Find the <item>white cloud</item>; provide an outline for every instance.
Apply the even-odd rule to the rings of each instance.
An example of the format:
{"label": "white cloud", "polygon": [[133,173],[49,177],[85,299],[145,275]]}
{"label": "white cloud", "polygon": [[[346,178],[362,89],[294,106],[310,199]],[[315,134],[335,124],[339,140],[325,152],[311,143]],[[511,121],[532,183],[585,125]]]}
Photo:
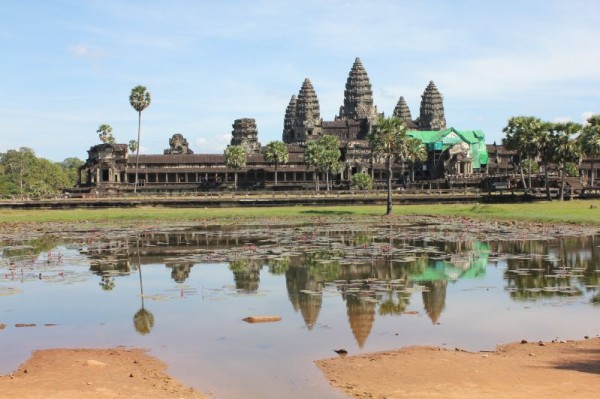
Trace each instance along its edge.
{"label": "white cloud", "polygon": [[107,51],[97,48],[93,48],[89,46],[82,44],[78,44],[68,48],[68,52],[73,56],[79,58],[97,59],[106,57],[109,55]]}
{"label": "white cloud", "polygon": [[219,154],[223,153],[225,149],[230,142],[231,138],[231,134],[227,133],[228,134],[220,134],[212,135],[209,137],[206,135],[201,135],[194,140],[196,147],[194,150],[195,153],[214,154]]}
{"label": "white cloud", "polygon": [[587,124],[588,119],[592,116],[596,114],[598,114],[598,112],[594,112],[588,111],[589,112],[584,112],[581,114],[582,122],[582,123]]}

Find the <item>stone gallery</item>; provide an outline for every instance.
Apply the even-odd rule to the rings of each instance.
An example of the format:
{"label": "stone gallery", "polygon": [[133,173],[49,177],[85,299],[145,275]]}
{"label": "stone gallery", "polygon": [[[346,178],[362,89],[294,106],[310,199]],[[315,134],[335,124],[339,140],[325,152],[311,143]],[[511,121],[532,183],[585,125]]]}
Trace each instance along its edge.
{"label": "stone gallery", "polygon": [[[177,192],[227,189],[233,185],[234,173],[238,173],[238,187],[246,189],[275,189],[275,172],[278,180],[277,189],[312,189],[319,172],[304,162],[304,153],[307,143],[326,134],[339,138],[343,170],[332,178],[335,189],[349,189],[352,175],[358,173],[369,173],[377,183],[385,181],[386,171],[384,163],[372,155],[366,138],[381,115],[374,103],[370,80],[360,59],[356,58],[348,76],[344,92],[344,102],[334,120],[322,120],[318,97],[310,79],[305,79],[298,94],[291,97],[283,119],[282,141],[286,144],[289,155],[287,162],[276,167],[267,161],[264,148],[259,141],[256,120],[249,118],[235,119],[230,144],[242,146],[247,152],[247,166],[234,170],[226,166],[224,154],[194,154],[182,134],[174,134],[169,141],[169,147],[161,155],[139,155],[137,190],[141,192]],[[498,172],[511,168],[510,154],[496,147],[486,146],[484,132],[476,130],[458,130],[447,126],[444,112],[443,97],[433,82],[429,82],[423,93],[418,117],[414,120],[404,97],[400,97],[392,115],[403,120],[409,129],[409,135],[422,141],[428,153],[427,161],[411,165],[394,164],[394,181],[398,184],[410,181],[445,181],[448,177],[465,178],[487,173],[491,169]],[[132,191],[135,183],[136,157],[128,152],[128,145],[104,143],[91,147],[85,164],[80,168],[78,190],[115,193]],[[495,151],[495,157],[489,162],[489,150]]]}

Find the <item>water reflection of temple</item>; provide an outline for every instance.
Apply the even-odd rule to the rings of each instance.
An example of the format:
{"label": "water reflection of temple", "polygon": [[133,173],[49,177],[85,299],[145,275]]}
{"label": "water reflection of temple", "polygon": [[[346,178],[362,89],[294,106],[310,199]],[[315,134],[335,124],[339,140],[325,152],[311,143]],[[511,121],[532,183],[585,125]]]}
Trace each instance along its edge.
{"label": "water reflection of temple", "polygon": [[437,323],[441,314],[445,307],[446,295],[446,289],[448,284],[448,280],[438,280],[424,283],[424,285],[427,289],[422,292],[422,297],[425,310],[433,324]]}
{"label": "water reflection of temple", "polygon": [[260,283],[260,272],[264,262],[261,260],[252,260],[244,259],[242,260],[230,261],[229,267],[233,274],[236,290],[247,293],[254,293],[258,291]]}
{"label": "water reflection of temple", "polygon": [[310,275],[308,268],[300,266],[294,266],[288,268],[285,275],[286,279],[286,284],[289,298],[295,311],[300,311],[307,329],[312,330],[317,321],[318,316],[322,305],[322,296],[317,294],[313,294],[301,291],[308,291],[316,293],[322,292],[324,285],[324,281],[318,276]]}
{"label": "water reflection of temple", "polygon": [[[222,255],[223,262],[228,261],[236,289],[243,293],[256,293],[260,287],[260,273],[267,266],[270,274],[284,276],[289,299],[294,310],[299,312],[307,329],[312,330],[317,325],[323,302],[322,293],[329,284],[337,290],[345,301],[349,326],[359,346],[365,345],[374,323],[376,312],[381,316],[399,316],[408,309],[412,293],[419,292],[422,300],[424,312],[434,324],[439,322],[445,308],[448,285],[459,279],[480,277],[485,275],[488,262],[505,262],[507,266],[505,277],[507,291],[514,300],[532,300],[559,295],[581,295],[593,289],[596,301],[600,301],[597,287],[600,281],[600,253],[596,237],[569,238],[541,241],[501,241],[485,242],[445,241],[422,238],[418,240],[393,238],[393,231],[386,237],[351,232],[346,229],[329,227],[310,240],[324,239],[308,251],[293,251],[281,256],[270,253],[243,249],[247,242],[255,242],[260,250],[259,238],[251,235],[251,229],[241,231],[153,232],[129,240],[90,244],[87,251],[92,263],[92,269],[101,274],[108,270],[128,273],[139,264],[163,264],[170,269],[173,280],[183,284],[197,260],[191,254],[213,251]],[[374,251],[384,245],[394,248],[415,248],[414,252],[404,255],[388,255],[380,251],[372,256],[363,251],[360,259],[344,261],[345,252],[364,247]],[[399,281],[403,283],[394,285],[390,281]],[[502,257],[498,254],[513,254]],[[104,286],[110,287],[110,280]]]}

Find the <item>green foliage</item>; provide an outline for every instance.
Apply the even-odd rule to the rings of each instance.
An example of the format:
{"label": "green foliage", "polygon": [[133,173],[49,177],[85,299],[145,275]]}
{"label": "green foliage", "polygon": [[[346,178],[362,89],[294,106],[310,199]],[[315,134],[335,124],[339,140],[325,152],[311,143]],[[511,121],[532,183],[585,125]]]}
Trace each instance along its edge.
{"label": "green foliage", "polygon": [[580,143],[583,153],[591,157],[597,157],[600,153],[600,114],[596,114],[587,119],[587,123],[583,126],[581,134],[578,139]]}
{"label": "green foliage", "polygon": [[579,176],[579,172],[578,163],[569,162],[564,165],[564,170],[566,174],[566,176],[573,177],[577,177]]}
{"label": "green foliage", "polygon": [[287,147],[283,142],[279,141],[272,141],[267,144],[266,149],[265,156],[267,161],[276,165],[282,164],[287,162],[289,156],[288,152]]}
{"label": "green foliage", "polygon": [[151,95],[144,86],[138,85],[132,89],[129,98],[130,104],[136,111],[140,113],[144,110],[150,105],[151,101]]}
{"label": "green foliage", "polygon": [[[343,163],[340,161],[341,153],[339,149],[340,142],[337,137],[329,135],[323,135],[317,139],[309,142],[306,147],[304,157],[307,164],[314,167],[320,172],[326,174],[327,178],[327,189],[329,189],[329,175],[332,173],[337,173],[341,171],[343,167]],[[318,180],[317,182],[317,190],[318,188]]]}
{"label": "green foliage", "polygon": [[247,162],[247,156],[246,152],[242,146],[231,145],[226,148],[225,153],[225,164],[229,167],[235,169],[239,169],[246,166]]}
{"label": "green foliage", "polygon": [[524,169],[531,170],[533,174],[539,172],[540,166],[539,168],[539,164],[534,160],[526,159],[522,162]]}
{"label": "green foliage", "polygon": [[115,139],[112,133],[112,128],[110,125],[106,124],[101,124],[98,129],[97,132],[101,141],[106,144],[113,144],[115,143]]}
{"label": "green foliage", "polygon": [[245,150],[242,146],[231,145],[226,148],[225,153],[225,162],[226,166],[234,169],[234,189],[237,190],[237,170],[246,166],[247,162],[247,154]]}
{"label": "green foliage", "polygon": [[78,181],[79,167],[85,163],[80,159],[75,157],[67,158],[59,164],[62,170],[66,177],[66,183],[65,187],[74,187]]}
{"label": "green foliage", "polygon": [[137,141],[132,139],[132,140],[129,141],[128,146],[129,150],[133,153],[136,152],[136,151],[138,147]]}
{"label": "green foliage", "polygon": [[287,147],[284,142],[278,141],[272,141],[267,144],[266,148],[265,157],[267,161],[275,165],[275,186],[278,182],[277,175],[277,170],[279,165],[288,162],[288,158],[289,156]]}
{"label": "green foliage", "polygon": [[34,151],[25,147],[23,147],[18,150],[9,150],[5,153],[0,154],[0,194],[5,195],[17,195],[22,198],[29,197],[33,197],[38,198],[52,196],[58,193],[64,188],[70,186],[70,172],[64,169],[62,163],[54,163],[46,159],[36,157]]}
{"label": "green foliage", "polygon": [[538,118],[529,116],[519,116],[510,118],[506,126],[503,130],[505,137],[503,141],[504,146],[510,150],[516,151],[521,155],[521,159],[533,159],[538,152],[538,141],[543,132],[548,130],[546,124]]}
{"label": "green foliage", "polygon": [[369,175],[365,173],[357,173],[352,176],[351,181],[351,185],[354,189],[363,190],[370,190],[373,186],[373,180],[370,175]]}

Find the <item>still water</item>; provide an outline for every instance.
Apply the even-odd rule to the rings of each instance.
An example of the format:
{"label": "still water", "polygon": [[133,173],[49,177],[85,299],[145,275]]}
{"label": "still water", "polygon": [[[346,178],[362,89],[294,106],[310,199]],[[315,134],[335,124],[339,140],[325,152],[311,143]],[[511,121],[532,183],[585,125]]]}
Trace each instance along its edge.
{"label": "still water", "polygon": [[[319,226],[259,226],[171,229],[129,236],[121,234],[69,239],[45,236],[29,241],[0,243],[0,323],[7,325],[0,333],[0,373],[10,372],[28,357],[32,350],[55,347],[143,347],[168,364],[169,373],[204,392],[211,390],[217,398],[261,397],[318,398],[343,398],[342,394],[330,387],[312,361],[337,355],[332,350],[345,348],[351,355],[423,344],[478,351],[493,349],[497,344],[520,340],[580,339],[600,333],[600,237],[592,236],[510,241],[506,238],[466,239],[463,231],[410,224],[399,227],[356,225]],[[246,316],[275,315],[282,317],[280,322],[252,324],[242,321]],[[17,328],[17,323],[28,323],[36,326]]]}

